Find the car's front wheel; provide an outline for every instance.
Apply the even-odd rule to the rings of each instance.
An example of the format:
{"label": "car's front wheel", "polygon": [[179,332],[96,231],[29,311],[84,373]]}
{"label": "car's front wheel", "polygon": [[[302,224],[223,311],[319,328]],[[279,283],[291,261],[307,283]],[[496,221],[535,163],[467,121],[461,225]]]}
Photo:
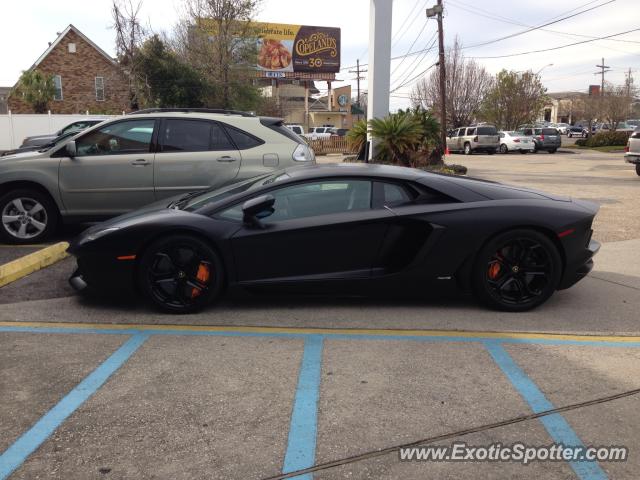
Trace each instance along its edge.
{"label": "car's front wheel", "polygon": [[150,245],[145,251],[138,266],[138,283],[143,293],[151,303],[160,309],[172,313],[190,313],[200,310],[210,304],[220,295],[224,279],[222,263],[219,256],[212,247],[198,237],[187,235],[173,235],[161,239]]}
{"label": "car's front wheel", "polygon": [[482,302],[495,309],[514,312],[529,310],[545,302],[556,290],[560,281],[562,270],[562,261],[558,250],[552,241],[542,233],[526,229],[518,229],[500,234],[489,241],[477,256],[473,274],[473,286],[475,294]]}
{"label": "car's front wheel", "polygon": [[46,239],[55,231],[58,221],[58,211],[53,201],[46,195],[36,190],[28,189],[18,189],[7,192],[0,199],[0,213],[1,217],[0,240],[5,243],[22,244],[37,243]]}

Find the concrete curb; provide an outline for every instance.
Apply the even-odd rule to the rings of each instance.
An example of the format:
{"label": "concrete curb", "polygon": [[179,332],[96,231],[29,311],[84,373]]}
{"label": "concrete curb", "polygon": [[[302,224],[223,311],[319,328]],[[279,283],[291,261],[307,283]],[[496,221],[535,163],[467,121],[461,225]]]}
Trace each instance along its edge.
{"label": "concrete curb", "polygon": [[55,263],[67,257],[66,249],[70,245],[66,242],[60,242],[42,249],[17,259],[0,266],[0,288],[23,277]]}

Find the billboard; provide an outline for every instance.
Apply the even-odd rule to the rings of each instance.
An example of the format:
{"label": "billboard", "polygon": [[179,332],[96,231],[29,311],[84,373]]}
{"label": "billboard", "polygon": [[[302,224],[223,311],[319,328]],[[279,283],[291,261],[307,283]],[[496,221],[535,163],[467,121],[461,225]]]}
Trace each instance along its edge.
{"label": "billboard", "polygon": [[340,28],[255,22],[254,24],[258,33],[257,68],[268,76],[268,72],[282,72],[337,73],[340,69]]}

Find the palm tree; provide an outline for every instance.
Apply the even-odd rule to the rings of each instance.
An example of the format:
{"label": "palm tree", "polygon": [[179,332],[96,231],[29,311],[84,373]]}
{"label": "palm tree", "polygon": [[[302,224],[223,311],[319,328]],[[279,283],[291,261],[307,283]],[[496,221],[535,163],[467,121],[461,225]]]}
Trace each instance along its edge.
{"label": "palm tree", "polygon": [[34,69],[32,70],[23,71],[16,88],[16,93],[20,94],[26,103],[30,104],[36,113],[46,113],[50,101],[53,100],[55,93],[54,75],[48,75]]}
{"label": "palm tree", "polygon": [[373,119],[369,121],[369,126],[372,137],[379,141],[379,150],[378,159],[382,161],[389,161],[396,164],[401,164],[405,166],[411,166],[413,162],[411,158],[416,150],[416,146],[421,142],[423,135],[423,129],[421,124],[413,115],[397,114],[392,114],[387,117]]}
{"label": "palm tree", "polygon": [[347,137],[352,143],[353,147],[353,151],[360,152],[361,148],[365,143],[367,139],[368,127],[366,120],[361,120],[353,124],[352,128],[348,131]]}

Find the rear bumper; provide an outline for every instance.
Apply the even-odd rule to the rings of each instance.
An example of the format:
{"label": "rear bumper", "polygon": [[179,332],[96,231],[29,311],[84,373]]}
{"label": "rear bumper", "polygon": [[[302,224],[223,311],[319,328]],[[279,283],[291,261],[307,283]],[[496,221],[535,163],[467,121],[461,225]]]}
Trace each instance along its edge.
{"label": "rear bumper", "polygon": [[625,154],[625,161],[629,163],[636,164],[640,164],[640,154],[632,154],[629,153]]}
{"label": "rear bumper", "polygon": [[588,245],[583,254],[575,261],[571,265],[567,265],[562,279],[558,289],[560,290],[569,288],[585,277],[590,273],[594,266],[593,256],[597,254],[602,244],[594,240],[590,240]]}

